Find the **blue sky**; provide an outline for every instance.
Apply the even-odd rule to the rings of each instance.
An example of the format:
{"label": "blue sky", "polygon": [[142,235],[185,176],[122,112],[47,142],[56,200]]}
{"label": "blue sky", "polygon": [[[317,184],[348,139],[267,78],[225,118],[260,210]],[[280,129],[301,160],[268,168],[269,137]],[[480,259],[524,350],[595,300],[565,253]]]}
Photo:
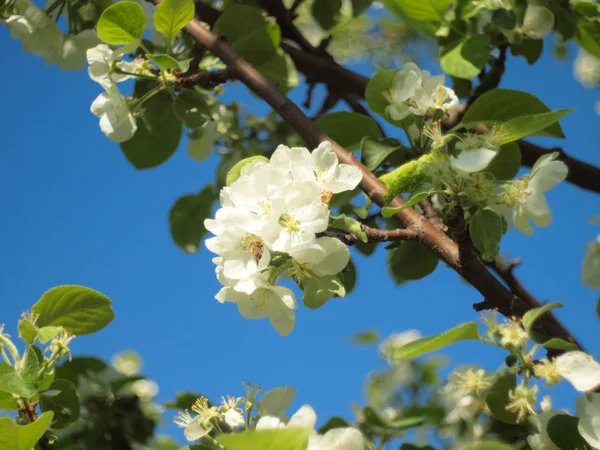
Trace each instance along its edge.
{"label": "blue sky", "polygon": [[[221,305],[212,298],[218,289],[210,254],[204,247],[198,254],[186,255],[172,243],[168,228],[168,212],[177,197],[200,190],[213,176],[216,157],[203,164],[188,158],[183,146],[168,162],[153,170],[137,171],[125,160],[118,146],[105,138],[88,108],[101,89],[83,73],[61,72],[55,67],[46,67],[41,59],[22,52],[5,28],[0,28],[0,41],[5,57],[0,77],[2,88],[0,176],[5,187],[0,193],[0,272],[0,323],[5,322],[13,335],[19,314],[34,304],[44,291],[59,284],[82,284],[103,292],[113,300],[117,319],[97,335],[79,337],[73,344],[75,354],[96,354],[106,358],[124,349],[136,349],[145,360],[144,371],[160,384],[159,401],[170,400],[178,390],[198,391],[214,399],[226,394],[242,395],[242,381],[256,382],[268,388],[285,384],[297,387],[297,396],[292,409],[308,402],[314,407],[322,424],[332,414],[350,417],[349,402],[362,402],[365,375],[381,364],[374,350],[350,346],[348,336],[367,328],[377,328],[384,334],[415,328],[427,336],[477,318],[470,305],[482,299],[476,291],[460,282],[456,274],[442,265],[427,279],[396,287],[387,274],[382,248],[368,259],[355,254],[359,275],[357,287],[349,297],[333,300],[316,312],[300,307],[294,332],[286,338],[278,336],[267,321],[247,321],[238,314],[234,305]],[[524,259],[516,274],[541,301],[560,301],[566,305],[557,315],[591,351],[600,357],[599,321],[594,312],[597,295],[580,284],[580,268],[586,242],[593,240],[599,230],[586,222],[600,212],[600,198],[564,183],[547,195],[555,218],[549,229],[537,229],[531,239],[511,230],[502,243],[502,253]],[[542,145],[562,145],[572,155],[600,166],[598,135],[600,120],[593,112],[594,102],[600,99],[597,90],[585,90],[572,79],[572,54],[566,63],[557,62],[547,50],[540,62],[531,69],[522,58],[509,57],[502,86],[532,92],[552,108],[577,108],[562,121],[567,138],[564,142],[540,138]],[[453,365],[477,362],[492,369],[501,365],[504,355],[482,345],[462,343],[447,350]],[[229,92],[251,112],[267,111],[238,84]],[[558,406],[572,407],[573,391],[561,385]],[[303,100],[304,92],[294,92],[294,99]]]}

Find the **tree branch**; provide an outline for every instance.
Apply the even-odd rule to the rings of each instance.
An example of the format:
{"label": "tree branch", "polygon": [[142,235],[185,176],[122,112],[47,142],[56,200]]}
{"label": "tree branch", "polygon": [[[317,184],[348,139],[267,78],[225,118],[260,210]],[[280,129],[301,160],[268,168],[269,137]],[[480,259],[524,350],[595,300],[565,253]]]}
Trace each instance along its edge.
{"label": "tree branch", "polygon": [[[386,242],[402,240],[408,240],[415,241],[418,239],[418,235],[412,230],[404,229],[400,228],[391,230],[382,230],[370,227],[364,224],[361,224],[361,229],[366,235],[369,243],[382,242]],[[347,245],[354,245],[361,241],[357,235],[350,233],[340,233],[335,235],[335,236]]]}
{"label": "tree branch", "polygon": [[[299,107],[290,100],[259,72],[241,57],[223,40],[201,25],[195,18],[186,27],[186,31],[199,43],[235,70],[238,79],[265,101],[305,140],[307,146],[314,148],[323,141],[329,141],[340,163],[352,165],[359,169],[362,175],[360,187],[374,203],[382,207],[386,205],[385,197],[385,187],[359,160],[322,132],[302,111]],[[478,258],[474,257],[463,260],[460,255],[458,245],[445,234],[434,227],[427,218],[419,214],[413,208],[406,208],[397,212],[394,217],[405,229],[415,233],[415,240],[427,246],[471,284],[484,296],[486,303],[491,305],[506,317],[521,317],[531,307],[503,286],[487,269]],[[571,337],[565,334],[565,330],[559,327],[545,315],[536,324],[537,332],[567,340]],[[396,196],[390,203],[391,207],[404,206],[404,201]],[[156,5],[162,0],[153,0]]]}
{"label": "tree branch", "polygon": [[197,86],[208,89],[212,89],[221,84],[235,78],[235,70],[229,67],[223,70],[208,72],[197,72],[189,74],[185,73],[176,73],[175,89],[182,89],[186,88],[189,89]]}

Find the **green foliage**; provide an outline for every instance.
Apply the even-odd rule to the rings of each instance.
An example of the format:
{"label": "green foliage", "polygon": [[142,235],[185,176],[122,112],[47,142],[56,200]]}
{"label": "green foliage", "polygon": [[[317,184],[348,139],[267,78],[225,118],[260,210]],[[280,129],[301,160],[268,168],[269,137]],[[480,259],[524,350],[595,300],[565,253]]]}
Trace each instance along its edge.
{"label": "green foliage", "polygon": [[506,409],[507,405],[510,403],[509,396],[510,391],[516,387],[516,375],[512,373],[498,376],[493,384],[485,395],[485,402],[493,416],[505,423],[512,424],[517,423],[517,414]]}
{"label": "green foliage", "polygon": [[379,428],[385,430],[392,430],[396,431],[405,430],[423,423],[425,418],[421,417],[404,417],[390,421],[371,407],[365,407],[363,410],[363,414],[367,424],[373,428]]}
{"label": "green foliage", "polygon": [[380,337],[380,333],[376,330],[366,330],[355,334],[351,337],[351,341],[354,345],[369,346],[376,344]]}
{"label": "green foliage", "polygon": [[53,288],[46,292],[32,308],[32,312],[39,315],[37,322],[38,326],[62,326],[66,330],[76,335],[90,334],[100,330],[110,323],[114,317],[114,312],[111,307],[111,300],[101,293],[87,287],[75,285],[66,285]]}
{"label": "green foliage", "polygon": [[[120,144],[126,157],[136,169],[146,169],[158,166],[174,154],[178,147],[182,133],[182,126],[173,109],[173,100],[166,91],[155,95],[144,103],[143,117],[137,119],[138,129],[132,138]],[[136,85],[136,97],[140,97],[149,90],[147,84],[139,81]]]}
{"label": "green foliage", "polygon": [[379,72],[368,81],[365,93],[365,99],[370,109],[381,116],[389,122],[397,126],[402,126],[401,122],[393,120],[386,114],[386,110],[390,103],[383,93],[389,92],[393,85],[393,81],[398,70],[394,69],[388,69]]}
{"label": "green foliage", "polygon": [[199,250],[201,241],[206,232],[204,224],[204,220],[209,218],[213,205],[218,196],[214,193],[214,186],[210,185],[197,194],[190,194],[179,198],[172,207],[169,214],[169,224],[172,237],[176,244],[183,250],[188,253],[193,253]]}
{"label": "green foliage", "polygon": [[491,174],[495,180],[509,180],[516,176],[521,167],[521,152],[519,146],[515,141],[501,146],[496,156],[492,160],[485,170],[485,172]]}
{"label": "green foliage", "polygon": [[308,444],[308,440],[311,430],[304,428],[292,428],[275,429],[252,431],[247,431],[235,434],[223,435],[217,438],[217,441],[223,445],[229,450],[254,450],[258,449],[265,450],[305,450]]}
{"label": "green foliage", "polygon": [[216,141],[219,136],[217,129],[217,121],[209,120],[201,127],[195,129],[189,137],[187,149],[188,154],[190,157],[199,161],[204,161],[209,158],[215,145]]}
{"label": "green foliage", "polygon": [[38,330],[36,326],[27,318],[19,321],[18,326],[19,334],[22,339],[28,344],[33,344],[37,338]]}
{"label": "green foliage", "polygon": [[600,59],[600,22],[581,22],[577,24],[577,31],[574,38],[578,45],[590,54]]}
{"label": "green foliage", "polygon": [[228,42],[234,50],[251,64],[259,66],[267,62],[276,54],[276,50],[279,45],[280,33],[278,26],[268,22],[258,9],[250,6],[242,5],[231,5],[225,9],[216,22],[213,28],[213,32],[226,35]]}
{"label": "green foliage", "polygon": [[411,194],[407,201],[402,206],[396,207],[386,207],[382,208],[382,216],[385,218],[389,218],[398,212],[402,210],[416,205],[434,192],[434,190],[430,184],[425,182],[416,187],[413,194]]}
{"label": "green foliage", "polygon": [[164,36],[170,48],[174,41],[178,32],[182,29],[194,18],[195,8],[193,0],[163,0],[156,7],[154,18],[154,23],[156,30]]}
{"label": "green foliage", "polygon": [[578,350],[579,349],[578,345],[570,342],[565,341],[559,338],[553,338],[541,343],[546,349],[554,349],[566,351]]}
{"label": "green foliage", "polygon": [[173,103],[174,112],[178,119],[188,128],[198,128],[205,124],[211,113],[210,109],[205,100],[203,95],[195,91],[185,91],[176,97]]}
{"label": "green foliage", "polygon": [[[504,124],[518,118],[507,131],[512,132],[511,127],[518,127],[519,123],[524,122],[522,126],[527,129],[528,134],[532,135],[565,138],[564,134],[557,120],[565,114],[555,111],[553,116],[542,116],[551,111],[547,106],[533,95],[525,92],[498,88],[489,91],[479,97],[467,111],[462,120],[462,124],[468,127],[483,123],[489,126],[496,124]],[[540,129],[540,120],[535,120],[536,116],[541,116],[542,121],[554,120]],[[529,126],[528,122],[535,122]]]}
{"label": "green foliage", "polygon": [[349,427],[350,425],[346,420],[340,417],[334,416],[329,419],[325,424],[318,429],[318,434],[324,434],[328,431],[332,429]]}
{"label": "green foliage", "polygon": [[562,118],[574,110],[571,109],[563,109],[545,113],[518,117],[503,124],[500,129],[503,136],[499,143],[504,144],[523,138],[527,136],[534,135],[539,132],[544,130],[549,126],[555,124]]}
{"label": "green foliage", "polygon": [[364,115],[352,112],[341,111],[328,114],[316,120],[316,125],[326,134],[348,151],[353,151],[358,150],[364,137],[373,137],[378,138],[382,137],[381,132],[377,125],[371,118]]}
{"label": "green foliage", "polygon": [[543,49],[544,41],[540,39],[535,40],[533,39],[523,39],[520,43],[516,44],[512,44],[510,48],[511,52],[514,56],[522,56],[526,58],[528,64],[534,64],[538,60],[542,53]]}
{"label": "green foliage", "polygon": [[179,392],[176,396],[175,400],[165,403],[165,407],[171,409],[186,410],[190,410],[192,406],[202,395],[194,393],[186,392]]}
{"label": "green foliage", "polygon": [[445,12],[448,7],[452,2],[452,0],[393,0],[389,2],[398,5],[410,18],[420,21],[438,21],[442,20]]}
{"label": "green foliage", "polygon": [[74,422],[79,418],[81,409],[79,395],[75,387],[70,381],[63,379],[55,379],[48,390],[40,395],[40,407],[43,412],[51,411],[54,415],[54,419],[52,423],[52,428],[63,428]]}
{"label": "green foliage", "polygon": [[524,329],[528,332],[531,331],[536,321],[544,314],[550,310],[563,307],[563,305],[557,302],[552,302],[554,303],[549,303],[537,308],[532,309],[526,312],[523,316],[522,321]]}
{"label": "green foliage", "polygon": [[562,450],[592,450],[592,448],[581,436],[577,428],[579,421],[578,417],[574,417],[567,414],[558,414],[549,419],[547,426],[547,432],[550,438],[556,446]]}
{"label": "green foliage", "polygon": [[0,391],[16,395],[20,397],[30,398],[35,395],[37,391],[35,383],[27,380],[10,365],[4,362],[0,362]]}
{"label": "green foliage", "polygon": [[474,245],[479,251],[483,259],[488,261],[493,260],[499,251],[500,246],[500,242],[505,230],[505,226],[502,217],[490,208],[484,208],[476,211],[471,218],[469,226],[469,234]]}
{"label": "green foliage", "polygon": [[92,375],[101,373],[108,369],[108,365],[103,361],[94,357],[76,356],[56,367],[55,371],[57,379],[63,379],[71,382],[74,386],[78,387],[80,376],[87,377]]}
{"label": "green foliage", "polygon": [[38,417],[36,421],[27,425],[16,425],[10,417],[0,417],[0,448],[3,450],[31,450],[44,434],[47,430],[52,422],[53,416],[53,412],[47,412]]}
{"label": "green foliage", "polygon": [[261,162],[268,163],[269,159],[261,155],[256,155],[244,159],[235,164],[232,169],[228,173],[226,179],[226,185],[229,186],[233,183],[239,179],[242,174],[242,169],[249,164],[253,164],[257,162]]}
{"label": "green foliage", "polygon": [[358,237],[362,241],[366,243],[368,240],[367,236],[361,227],[361,223],[354,219],[346,216],[344,213],[340,215],[336,216],[331,215],[330,220],[329,227],[351,233]]}
{"label": "green foliage", "polygon": [[453,343],[466,340],[479,340],[478,327],[475,322],[467,322],[438,335],[421,338],[411,342],[399,348],[394,348],[388,356],[394,360],[399,360],[413,358],[436,351]]}
{"label": "green foliage", "polygon": [[388,252],[387,261],[387,266],[390,273],[394,279],[398,284],[411,280],[417,280],[425,277],[429,275],[434,271],[438,264],[439,260],[435,254],[429,249],[423,245],[415,242],[406,241]]}
{"label": "green foliage", "polygon": [[167,70],[177,69],[183,72],[187,71],[189,68],[190,59],[186,60],[180,62],[171,56],[167,54],[145,54],[146,58],[160,68],[160,69]]}
{"label": "green foliage", "polygon": [[340,18],[340,12],[342,5],[342,0],[313,0],[311,7],[311,11],[313,16],[316,21],[324,30],[328,30],[334,27]]}
{"label": "green foliage", "polygon": [[490,46],[491,42],[488,35],[471,35],[466,39],[448,46],[442,47],[441,52],[440,63],[443,70],[450,75],[459,78],[470,80],[477,76],[486,65],[490,57]]}
{"label": "green foliage", "polygon": [[367,10],[372,5],[373,1],[374,0],[351,0],[352,4],[353,16],[356,17],[358,16]]}
{"label": "green foliage", "polygon": [[380,138],[366,137],[362,139],[360,146],[361,154],[361,161],[370,171],[374,171],[382,165],[389,157],[397,152],[409,153],[411,150],[404,146],[402,143],[395,139],[391,138]]}
{"label": "green foliage", "polygon": [[256,66],[256,69],[267,78],[275,83],[280,90],[286,92],[297,86],[299,83],[299,76],[295,65],[290,56],[281,49],[277,49],[275,54],[265,62]]}
{"label": "green foliage", "polygon": [[98,38],[108,44],[115,45],[125,45],[142,39],[146,21],[145,14],[141,5],[130,1],[121,1],[105,9],[100,18],[97,25]]}
{"label": "green foliage", "polygon": [[305,306],[311,309],[318,309],[328,301],[332,297],[344,297],[346,292],[343,284],[337,276],[325,276],[321,277],[312,277],[303,282],[304,294],[302,300]]}

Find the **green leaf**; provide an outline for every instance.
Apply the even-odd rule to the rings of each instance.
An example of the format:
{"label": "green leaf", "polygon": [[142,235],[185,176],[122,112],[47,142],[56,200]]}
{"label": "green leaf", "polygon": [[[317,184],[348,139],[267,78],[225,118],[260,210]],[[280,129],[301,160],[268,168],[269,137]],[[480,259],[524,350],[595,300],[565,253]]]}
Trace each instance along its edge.
{"label": "green leaf", "polygon": [[63,379],[57,379],[50,385],[49,390],[40,395],[40,407],[43,412],[50,411],[54,413],[54,419],[52,423],[52,428],[63,428],[76,421],[80,415],[80,404],[79,395],[75,386],[70,381]]}
{"label": "green leaf", "polygon": [[390,352],[389,356],[396,360],[415,358],[422,355],[433,352],[456,342],[467,340],[479,340],[478,331],[478,325],[474,322],[467,322],[449,330],[441,334],[428,337],[420,338]]}
{"label": "green leaf", "polygon": [[521,166],[521,154],[519,146],[515,141],[501,146],[497,154],[484,171],[493,175],[495,180],[510,180],[517,174]]}
{"label": "green leaf", "polygon": [[351,338],[352,344],[357,345],[364,345],[368,346],[376,344],[380,337],[379,331],[375,330],[367,330],[354,334]]}
{"label": "green leaf", "polygon": [[399,284],[411,280],[417,280],[425,277],[433,272],[438,265],[439,259],[433,252],[423,245],[415,242],[404,241],[397,247],[388,252],[387,261],[387,265],[388,269],[395,281]]}
{"label": "green leaf", "polygon": [[506,407],[510,403],[509,394],[516,386],[516,374],[505,374],[498,377],[485,395],[485,402],[494,417],[495,417],[501,421],[510,424],[516,424],[518,415],[515,413],[507,411]]}
{"label": "green leaf", "polygon": [[546,430],[550,438],[555,445],[562,450],[592,450],[592,448],[579,433],[578,428],[579,418],[565,414],[558,414],[550,418],[547,425]]}
{"label": "green leaf", "polygon": [[56,373],[56,378],[64,379],[70,381],[73,385],[78,386],[80,376],[87,377],[91,375],[102,373],[110,367],[103,361],[94,357],[79,356],[66,361],[62,364],[56,367],[55,371]]}
{"label": "green leaf", "polygon": [[384,94],[392,89],[395,76],[399,71],[396,69],[389,69],[378,72],[375,76],[371,78],[367,85],[365,92],[365,99],[370,109],[381,116],[387,121],[397,126],[402,126],[402,122],[391,119],[387,113],[386,115],[386,110],[390,103]]}
{"label": "green leaf", "polygon": [[276,53],[269,59],[262,64],[255,67],[257,70],[267,78],[277,84],[278,88],[284,92],[288,91],[295,87],[299,84],[299,79],[298,72],[294,63],[290,56],[281,49],[277,49]]}
{"label": "green leaf", "polygon": [[[155,167],[161,164],[171,157],[177,149],[182,135],[182,127],[173,110],[173,100],[167,92],[161,92],[144,103],[143,119],[138,117],[137,121],[138,129],[132,138],[120,144],[126,157],[136,169],[145,169]],[[136,86],[136,97],[140,99],[142,93],[137,93],[138,87],[145,84],[138,82]]]}
{"label": "green leaf", "polygon": [[178,32],[182,29],[194,18],[195,10],[194,0],[163,0],[156,7],[154,17],[154,25],[157,31],[162,34],[170,47],[175,39]]}
{"label": "green leaf", "polygon": [[21,362],[21,366],[19,371],[19,375],[27,385],[37,388],[38,372],[40,368],[40,362],[32,345],[28,345],[25,353],[23,358]]}
{"label": "green leaf", "polygon": [[60,326],[46,326],[38,329],[38,338],[41,344],[46,344],[60,334],[64,332],[64,328]]}
{"label": "green leaf", "polygon": [[441,21],[446,10],[453,0],[394,0],[389,3],[393,3],[397,5],[411,18],[420,21]]}
{"label": "green leaf", "polygon": [[256,155],[244,159],[235,164],[232,169],[228,172],[226,180],[226,185],[229,186],[233,183],[239,179],[242,174],[242,169],[249,164],[253,164],[257,162],[262,162],[269,163],[269,159],[261,155]]}
{"label": "green leaf", "polygon": [[39,315],[37,323],[40,327],[51,326],[62,326],[66,330],[76,335],[90,334],[100,330],[109,324],[114,319],[114,313],[111,307],[111,300],[101,293],[87,287],[75,285],[65,285],[52,288],[47,291],[33,307],[32,311]]}
{"label": "green leaf", "polygon": [[553,338],[545,342],[541,343],[542,346],[548,349],[554,349],[566,351],[579,350],[578,345],[570,342],[568,342],[559,338]]}
{"label": "green leaf", "polygon": [[528,311],[523,315],[522,322],[524,329],[529,333],[537,320],[544,314],[550,310],[563,307],[562,303],[553,302],[537,308],[532,309]]}
{"label": "green leaf", "polygon": [[517,44],[511,44],[510,48],[512,55],[517,56],[524,56],[526,59],[528,64],[534,64],[538,60],[541,55],[543,51],[543,39],[536,40],[524,38],[521,43]]}
{"label": "green leaf", "polygon": [[353,12],[353,17],[357,17],[369,8],[370,8],[373,2],[373,0],[351,0]]}
{"label": "green leaf", "polygon": [[178,392],[174,401],[166,402],[164,406],[169,409],[189,410],[198,399],[203,396],[201,394],[186,392]]}
{"label": "green leaf", "polygon": [[318,434],[324,434],[331,429],[342,428],[350,427],[352,425],[344,419],[340,417],[334,416],[329,419],[325,424],[318,429]]}
{"label": "green leaf", "polygon": [[348,151],[354,151],[359,149],[363,138],[368,136],[377,138],[382,137],[381,132],[376,123],[369,117],[358,113],[343,111],[339,111],[327,114],[316,121],[317,127]]}
{"label": "green leaf", "polygon": [[199,250],[201,241],[206,232],[204,224],[204,220],[210,217],[212,207],[217,197],[214,191],[214,187],[211,184],[202,190],[199,194],[190,194],[179,198],[170,210],[169,217],[170,232],[176,244],[187,253],[193,253]]}
{"label": "green leaf", "polygon": [[490,57],[490,38],[486,35],[473,35],[449,48],[443,48],[440,63],[443,70],[450,75],[459,78],[471,80],[478,75],[487,63]]}
{"label": "green leaf", "polygon": [[209,158],[215,145],[217,139],[219,135],[217,131],[217,122],[209,119],[202,127],[195,129],[190,137],[187,148],[188,156],[199,161],[204,161]]}
{"label": "green leaf", "polygon": [[421,424],[425,421],[423,417],[404,417],[390,421],[381,415],[374,409],[368,406],[363,409],[363,415],[368,425],[385,429],[391,429],[395,431],[404,430]]}
{"label": "green leaf", "polygon": [[500,144],[505,144],[522,138],[527,136],[534,135],[552,125],[558,123],[559,120],[574,110],[572,109],[563,109],[559,110],[553,111],[547,113],[518,117],[503,124],[500,128],[500,133],[504,133],[500,142]]}
{"label": "green leaf", "polygon": [[361,154],[361,160],[366,167],[371,171],[375,171],[389,156],[398,151],[410,151],[406,147],[397,140],[392,138],[380,138],[366,137],[362,139],[360,146]]}
{"label": "green leaf", "polygon": [[329,227],[344,231],[355,235],[362,241],[366,243],[368,240],[367,236],[363,230],[362,230],[360,222],[356,220],[346,216],[345,213],[337,216],[331,215],[330,220]]}
{"label": "green leaf", "polygon": [[481,441],[479,442],[471,443],[464,446],[459,447],[459,450],[515,450],[512,446],[500,442],[490,441]]}
{"label": "green leaf", "polygon": [[429,183],[424,183],[420,185],[415,189],[416,193],[412,194],[405,204],[399,207],[386,207],[382,208],[382,215],[385,219],[391,217],[399,211],[414,206],[433,193],[434,191],[433,187]]}
{"label": "green leaf", "polygon": [[342,283],[344,287],[346,294],[350,293],[355,287],[357,274],[356,273],[356,268],[351,258],[348,263],[344,269],[338,275],[338,277]]}
{"label": "green leaf", "polygon": [[128,44],[134,41],[142,39],[146,22],[145,14],[141,5],[137,3],[129,1],[121,1],[104,10],[97,24],[97,32],[99,39],[108,44],[115,45],[121,45]]}
{"label": "green leaf", "polygon": [[165,54],[145,54],[146,58],[151,62],[155,64],[159,68],[164,70],[175,69],[180,69],[179,63],[176,59],[169,55]]}
{"label": "green leaf", "polygon": [[32,450],[34,446],[40,439],[48,429],[53,418],[53,412],[43,413],[35,422],[30,424],[21,426],[15,424],[10,417],[0,417],[0,448],[3,450]]}
{"label": "green leaf", "polygon": [[[530,93],[514,90],[498,88],[489,91],[480,96],[467,111],[461,122],[466,126],[470,127],[483,123],[489,126],[504,123],[519,117],[529,116],[547,113],[551,111],[547,106],[536,97]],[[561,127],[558,123],[555,123],[537,132],[536,135],[560,138],[565,137]]]}
{"label": "green leaf", "polygon": [[311,13],[316,22],[325,30],[328,30],[332,28],[336,25],[340,18],[342,4],[342,0],[314,0],[311,6]]}
{"label": "green leaf", "polygon": [[504,223],[502,217],[490,208],[478,209],[471,218],[469,226],[469,234],[474,245],[479,251],[483,259],[489,261],[493,259],[499,251],[500,246],[500,241],[504,233]]}
{"label": "green leaf", "polygon": [[276,25],[269,22],[267,20],[257,8],[245,5],[230,5],[221,14],[214,26],[212,31],[217,34],[224,34],[228,42],[234,50],[251,64],[255,66],[259,66],[265,63],[275,55],[279,42],[280,32],[274,32]]}
{"label": "green leaf", "polygon": [[0,391],[0,410],[9,410],[14,411],[18,410],[18,405],[16,400],[14,396],[8,392]]}
{"label": "green leaf", "polygon": [[36,387],[34,384],[27,381],[10,365],[4,362],[0,362],[0,391],[16,395],[20,397],[30,398],[37,393]]}
{"label": "green leaf", "polygon": [[28,319],[21,319],[18,323],[19,336],[28,344],[30,345],[34,343],[36,339],[38,334],[38,330],[36,326]]}
{"label": "green leaf", "polygon": [[206,123],[211,113],[210,109],[205,100],[204,96],[197,92],[191,90],[189,91],[185,91],[176,97],[173,103],[174,112],[177,117],[186,127],[195,129],[200,127]]}
{"label": "green leaf", "polygon": [[305,428],[294,428],[289,428],[245,431],[240,433],[223,435],[217,438],[217,441],[223,445],[229,450],[306,450],[308,443],[308,438],[312,431]]}
{"label": "green leaf", "polygon": [[311,309],[318,309],[328,301],[332,297],[345,297],[345,289],[342,283],[337,276],[324,276],[322,277],[312,277],[306,280],[303,285],[304,294],[302,300],[305,306]]}
{"label": "green leaf", "polygon": [[577,25],[577,31],[574,39],[578,45],[590,54],[600,59],[600,22],[586,22],[580,21]]}

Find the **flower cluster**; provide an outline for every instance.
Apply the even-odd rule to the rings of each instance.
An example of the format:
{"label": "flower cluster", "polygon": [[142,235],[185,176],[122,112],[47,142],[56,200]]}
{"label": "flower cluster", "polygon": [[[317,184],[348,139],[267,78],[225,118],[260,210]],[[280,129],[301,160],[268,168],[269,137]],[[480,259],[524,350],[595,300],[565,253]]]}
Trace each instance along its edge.
{"label": "flower cluster", "polygon": [[422,70],[414,63],[407,63],[404,68],[396,73],[391,91],[384,93],[390,103],[386,112],[394,120],[402,120],[412,114],[419,116],[423,116],[430,111],[440,110],[445,112],[458,106],[458,99],[453,90],[444,86],[445,79],[444,75],[432,76],[428,71]]}
{"label": "flower cluster", "polygon": [[94,30],[88,29],[74,35],[65,36],[59,29],[55,21],[29,0],[16,0],[13,7],[14,13],[3,21],[10,30],[12,37],[21,40],[23,50],[30,52],[37,56],[43,57],[47,65],[58,65],[61,70],[81,70],[85,64],[85,51],[98,43],[98,39]]}
{"label": "flower cluster", "polygon": [[290,148],[280,145],[269,159],[257,157],[243,166],[239,178],[220,192],[221,208],[216,212],[215,219],[206,219],[205,227],[216,236],[205,241],[207,248],[219,256],[214,259],[218,281],[224,286],[215,298],[219,301],[236,303],[241,314],[248,319],[268,318],[279,334],[288,335],[294,327],[296,302],[292,289],[277,285],[278,278],[287,271],[303,289],[306,284],[322,277],[336,276],[349,262],[349,250],[339,240],[331,237],[316,237],[328,228],[329,220],[328,203],[334,194],[354,189],[362,178],[361,172],[353,166],[340,164],[329,142],[323,142],[311,153],[305,148]]}
{"label": "flower cluster", "polygon": [[100,44],[86,51],[88,65],[88,73],[91,79],[101,85],[105,91],[96,98],[91,106],[91,112],[100,118],[100,127],[103,133],[114,142],[123,142],[133,137],[137,129],[136,121],[125,98],[121,94],[116,84],[130,79],[136,75],[148,73],[149,69],[147,61],[140,58],[133,61],[122,61],[123,51],[113,51],[108,45]]}
{"label": "flower cluster", "polygon": [[574,75],[577,81],[578,81],[586,88],[594,87],[600,84],[600,59],[582,50],[578,54],[573,66]]}

